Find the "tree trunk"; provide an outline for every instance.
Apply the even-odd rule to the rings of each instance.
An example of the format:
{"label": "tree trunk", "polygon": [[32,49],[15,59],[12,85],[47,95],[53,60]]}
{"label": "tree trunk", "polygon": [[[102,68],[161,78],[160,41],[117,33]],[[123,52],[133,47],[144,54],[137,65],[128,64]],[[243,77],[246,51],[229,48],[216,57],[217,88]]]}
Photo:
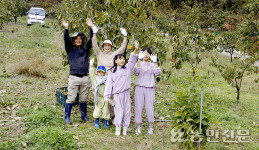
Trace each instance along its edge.
{"label": "tree trunk", "polygon": [[239,104],[240,92],[240,88],[238,87],[236,87],[237,91],[237,101]]}
{"label": "tree trunk", "polygon": [[17,18],[18,17],[14,16],[15,24],[17,23]]}
{"label": "tree trunk", "polygon": [[193,68],[192,77],[192,82],[194,82],[195,72],[195,68]]}
{"label": "tree trunk", "polygon": [[233,57],[232,56],[234,52],[233,48],[230,48],[231,61],[232,63],[233,61]]}
{"label": "tree trunk", "polygon": [[227,0],[227,10],[229,10],[232,6],[232,0]]}

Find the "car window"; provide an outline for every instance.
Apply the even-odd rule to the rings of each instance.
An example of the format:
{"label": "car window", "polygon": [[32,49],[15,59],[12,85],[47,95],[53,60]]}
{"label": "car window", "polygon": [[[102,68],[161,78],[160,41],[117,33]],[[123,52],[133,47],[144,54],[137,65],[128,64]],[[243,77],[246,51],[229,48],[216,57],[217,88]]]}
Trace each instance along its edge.
{"label": "car window", "polygon": [[40,15],[44,16],[45,15],[45,11],[40,9],[30,9],[29,14],[34,15]]}

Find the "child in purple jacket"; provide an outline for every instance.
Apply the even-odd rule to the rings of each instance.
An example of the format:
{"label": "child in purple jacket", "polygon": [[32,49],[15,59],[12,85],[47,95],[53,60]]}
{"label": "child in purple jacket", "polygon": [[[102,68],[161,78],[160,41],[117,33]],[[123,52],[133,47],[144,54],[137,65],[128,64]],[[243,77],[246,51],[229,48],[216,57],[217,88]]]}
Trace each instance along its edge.
{"label": "child in purple jacket", "polygon": [[[149,124],[148,134],[153,134],[154,113],[155,92],[154,88],[155,86],[155,76],[160,76],[161,74],[161,70],[158,66],[157,61],[157,55],[155,54],[152,55],[151,49],[147,48],[144,48],[139,54],[139,59],[135,67],[134,68],[134,73],[138,76],[136,81],[135,98],[135,122],[137,126],[136,133],[136,134],[140,134],[141,133],[141,129],[140,125],[142,122],[142,112],[144,105],[145,105],[147,117],[150,125]],[[153,62],[154,63],[149,62],[150,58]],[[142,61],[140,60],[143,59]]]}
{"label": "child in purple jacket", "polygon": [[116,128],[115,135],[120,135],[121,133],[121,128],[123,125],[123,135],[127,135],[127,129],[130,123],[131,111],[130,91],[131,83],[131,73],[136,63],[138,58],[137,53],[137,51],[139,47],[137,42],[135,42],[135,48],[134,52],[130,56],[129,60],[127,64],[125,64],[125,56],[122,54],[117,54],[114,58],[114,65],[109,74],[107,79],[106,84],[104,95],[104,100],[106,101],[110,101],[111,96],[113,96],[114,102],[114,109],[115,117],[114,121]]}

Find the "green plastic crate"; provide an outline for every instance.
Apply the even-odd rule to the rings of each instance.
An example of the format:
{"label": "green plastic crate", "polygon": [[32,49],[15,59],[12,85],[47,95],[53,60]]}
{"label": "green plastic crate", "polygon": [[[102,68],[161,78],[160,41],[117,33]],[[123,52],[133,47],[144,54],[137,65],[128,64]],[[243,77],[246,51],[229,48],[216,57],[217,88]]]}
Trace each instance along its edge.
{"label": "green plastic crate", "polygon": [[[56,88],[57,102],[64,107],[65,107],[67,96],[66,94],[63,94],[63,92],[68,92],[67,87],[59,87],[61,88]],[[75,105],[79,105],[79,94],[78,92],[76,99],[74,104],[73,102],[73,107]]]}

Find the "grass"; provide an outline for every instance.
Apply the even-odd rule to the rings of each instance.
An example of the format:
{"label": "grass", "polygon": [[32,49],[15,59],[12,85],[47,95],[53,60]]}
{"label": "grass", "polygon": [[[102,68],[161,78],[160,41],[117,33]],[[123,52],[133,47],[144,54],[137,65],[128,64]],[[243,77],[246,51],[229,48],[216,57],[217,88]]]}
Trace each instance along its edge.
{"label": "grass", "polygon": [[43,126],[59,126],[57,125],[62,124],[63,120],[60,117],[60,112],[47,105],[39,106],[39,108],[36,104],[33,109],[30,107],[26,109],[22,109],[16,114],[19,116],[24,117],[23,122],[28,131],[34,128],[39,128]]}
{"label": "grass", "polygon": [[[62,67],[62,52],[64,52],[63,38],[61,32],[56,31],[51,25],[46,25],[50,28],[43,28],[39,25],[26,26],[26,18],[19,18],[17,25],[11,23],[0,32],[0,55],[2,62],[0,62],[0,92],[0,114],[1,120],[6,120],[0,122],[0,149],[21,149],[21,142],[27,142],[27,149],[49,149],[49,146],[58,147],[57,149],[62,149],[62,147],[70,147],[84,149],[178,149],[178,145],[171,142],[171,133],[172,126],[170,122],[156,122],[154,126],[155,130],[155,134],[150,136],[147,135],[148,122],[143,122],[143,134],[136,136],[134,122],[134,109],[132,109],[132,119],[128,135],[117,137],[114,134],[115,129],[113,125],[106,130],[102,128],[98,130],[93,125],[94,120],[92,116],[93,108],[92,94],[90,94],[88,104],[88,112],[89,122],[83,123],[80,118],[80,112],[78,106],[73,107],[71,117],[74,126],[68,126],[63,123],[64,108],[56,102],[55,92],[55,88],[60,87],[67,86],[67,80],[69,73],[69,66]],[[258,74],[245,75],[241,91],[240,104],[236,103],[236,90],[227,84],[217,71],[217,70],[209,65],[210,58],[203,60],[197,69],[197,76],[199,76],[199,82],[205,86],[204,92],[212,95],[203,101],[208,107],[207,111],[212,117],[213,122],[211,123],[210,128],[220,130],[220,134],[225,130],[249,130],[251,139],[249,143],[222,143],[222,135],[220,135],[220,143],[207,143],[203,145],[203,149],[259,149],[257,142],[259,137],[258,114],[258,102],[259,84],[254,82]],[[155,115],[155,120],[171,120],[172,111],[171,106],[176,93],[186,89],[189,85],[187,78],[191,77],[190,66],[187,64],[183,64],[183,68],[179,70],[171,68],[170,62],[165,62],[161,69],[171,70],[172,74],[168,81],[165,80],[165,76],[157,83],[156,90]],[[24,70],[23,66],[29,68],[26,72],[18,71],[19,69]],[[134,97],[134,83],[133,83],[131,97]],[[40,76],[31,72],[39,70]],[[229,59],[223,56],[219,58],[223,60]],[[143,120],[148,120],[143,113]],[[133,76],[133,82],[134,82],[137,76]],[[10,32],[15,28],[14,33]]]}
{"label": "grass", "polygon": [[[1,45],[4,45],[2,51],[4,58],[8,58],[10,59],[5,59],[4,64],[5,69],[12,73],[19,74],[24,74],[30,76],[42,77],[46,77],[48,72],[52,70],[58,71],[62,67],[61,64],[57,64],[53,63],[61,50],[55,43],[55,36],[59,36],[60,33],[54,32],[54,35],[52,29],[46,28],[41,27],[39,23],[32,26],[25,27],[26,22],[25,18],[21,18],[20,22],[16,25],[5,29],[8,34],[1,34],[2,40],[0,41]],[[11,28],[15,28],[18,30],[14,33],[10,32]],[[44,59],[47,57],[49,59]]]}
{"label": "grass", "polygon": [[0,145],[2,149],[8,149],[12,148],[13,149],[19,149],[23,148],[21,144],[19,144],[25,141],[26,141],[26,147],[30,147],[34,149],[77,149],[78,145],[76,144],[76,140],[74,139],[72,134],[65,132],[62,128],[56,127],[43,127],[32,130],[28,134],[24,135],[17,140],[15,141],[6,141],[4,142]]}

